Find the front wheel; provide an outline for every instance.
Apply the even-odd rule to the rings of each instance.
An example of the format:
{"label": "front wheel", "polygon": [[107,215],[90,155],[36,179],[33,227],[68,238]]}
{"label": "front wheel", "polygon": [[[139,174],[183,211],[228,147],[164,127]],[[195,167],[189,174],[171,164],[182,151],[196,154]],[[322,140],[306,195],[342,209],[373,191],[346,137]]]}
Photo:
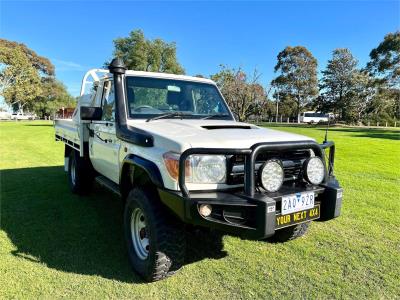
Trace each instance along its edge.
{"label": "front wheel", "polygon": [[183,265],[185,253],[185,234],[183,225],[166,210],[161,204],[156,193],[151,191],[135,188],[128,194],[124,215],[124,221],[125,237],[127,245],[129,258],[133,269],[142,277],[148,281],[155,281],[163,279],[175,273]]}
{"label": "front wheel", "polygon": [[271,241],[280,243],[295,239],[305,235],[311,222],[307,222],[296,225],[290,226],[276,231],[276,232],[270,239]]}

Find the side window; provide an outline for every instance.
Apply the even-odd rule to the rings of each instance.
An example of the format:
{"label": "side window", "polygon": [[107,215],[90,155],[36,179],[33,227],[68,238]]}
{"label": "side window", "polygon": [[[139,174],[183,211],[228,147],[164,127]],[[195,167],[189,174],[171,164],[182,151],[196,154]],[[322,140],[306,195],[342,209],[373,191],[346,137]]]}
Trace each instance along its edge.
{"label": "side window", "polygon": [[102,120],[107,121],[115,121],[115,103],[114,86],[112,81],[105,81],[104,84],[102,98],[102,107],[103,111]]}

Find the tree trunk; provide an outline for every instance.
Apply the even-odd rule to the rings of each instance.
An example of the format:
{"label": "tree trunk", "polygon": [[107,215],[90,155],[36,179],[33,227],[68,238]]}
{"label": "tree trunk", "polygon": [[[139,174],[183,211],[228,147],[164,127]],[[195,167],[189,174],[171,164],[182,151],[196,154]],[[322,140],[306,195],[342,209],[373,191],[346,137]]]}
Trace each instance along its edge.
{"label": "tree trunk", "polygon": [[297,122],[299,125],[300,121],[300,98],[298,95],[297,103],[297,107],[296,111],[297,117]]}

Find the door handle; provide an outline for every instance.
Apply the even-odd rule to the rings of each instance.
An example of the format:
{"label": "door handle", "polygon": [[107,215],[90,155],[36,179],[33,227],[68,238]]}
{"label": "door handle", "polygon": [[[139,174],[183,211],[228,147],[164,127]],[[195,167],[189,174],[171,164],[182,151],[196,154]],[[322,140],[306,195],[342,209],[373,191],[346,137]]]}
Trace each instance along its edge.
{"label": "door handle", "polygon": [[103,139],[101,136],[101,133],[100,132],[96,132],[95,130],[94,134],[99,140],[105,143],[110,142],[112,142],[111,139],[106,139],[108,138]]}

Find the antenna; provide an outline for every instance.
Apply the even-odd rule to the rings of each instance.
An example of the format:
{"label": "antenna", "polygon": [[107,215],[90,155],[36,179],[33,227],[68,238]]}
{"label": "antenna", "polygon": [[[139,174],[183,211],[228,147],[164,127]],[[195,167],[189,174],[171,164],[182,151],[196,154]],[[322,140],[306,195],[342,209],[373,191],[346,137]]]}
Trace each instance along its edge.
{"label": "antenna", "polygon": [[328,112],[328,119],[327,128],[326,126],[325,132],[324,143],[328,142],[327,141],[328,132],[330,124],[330,116]]}

